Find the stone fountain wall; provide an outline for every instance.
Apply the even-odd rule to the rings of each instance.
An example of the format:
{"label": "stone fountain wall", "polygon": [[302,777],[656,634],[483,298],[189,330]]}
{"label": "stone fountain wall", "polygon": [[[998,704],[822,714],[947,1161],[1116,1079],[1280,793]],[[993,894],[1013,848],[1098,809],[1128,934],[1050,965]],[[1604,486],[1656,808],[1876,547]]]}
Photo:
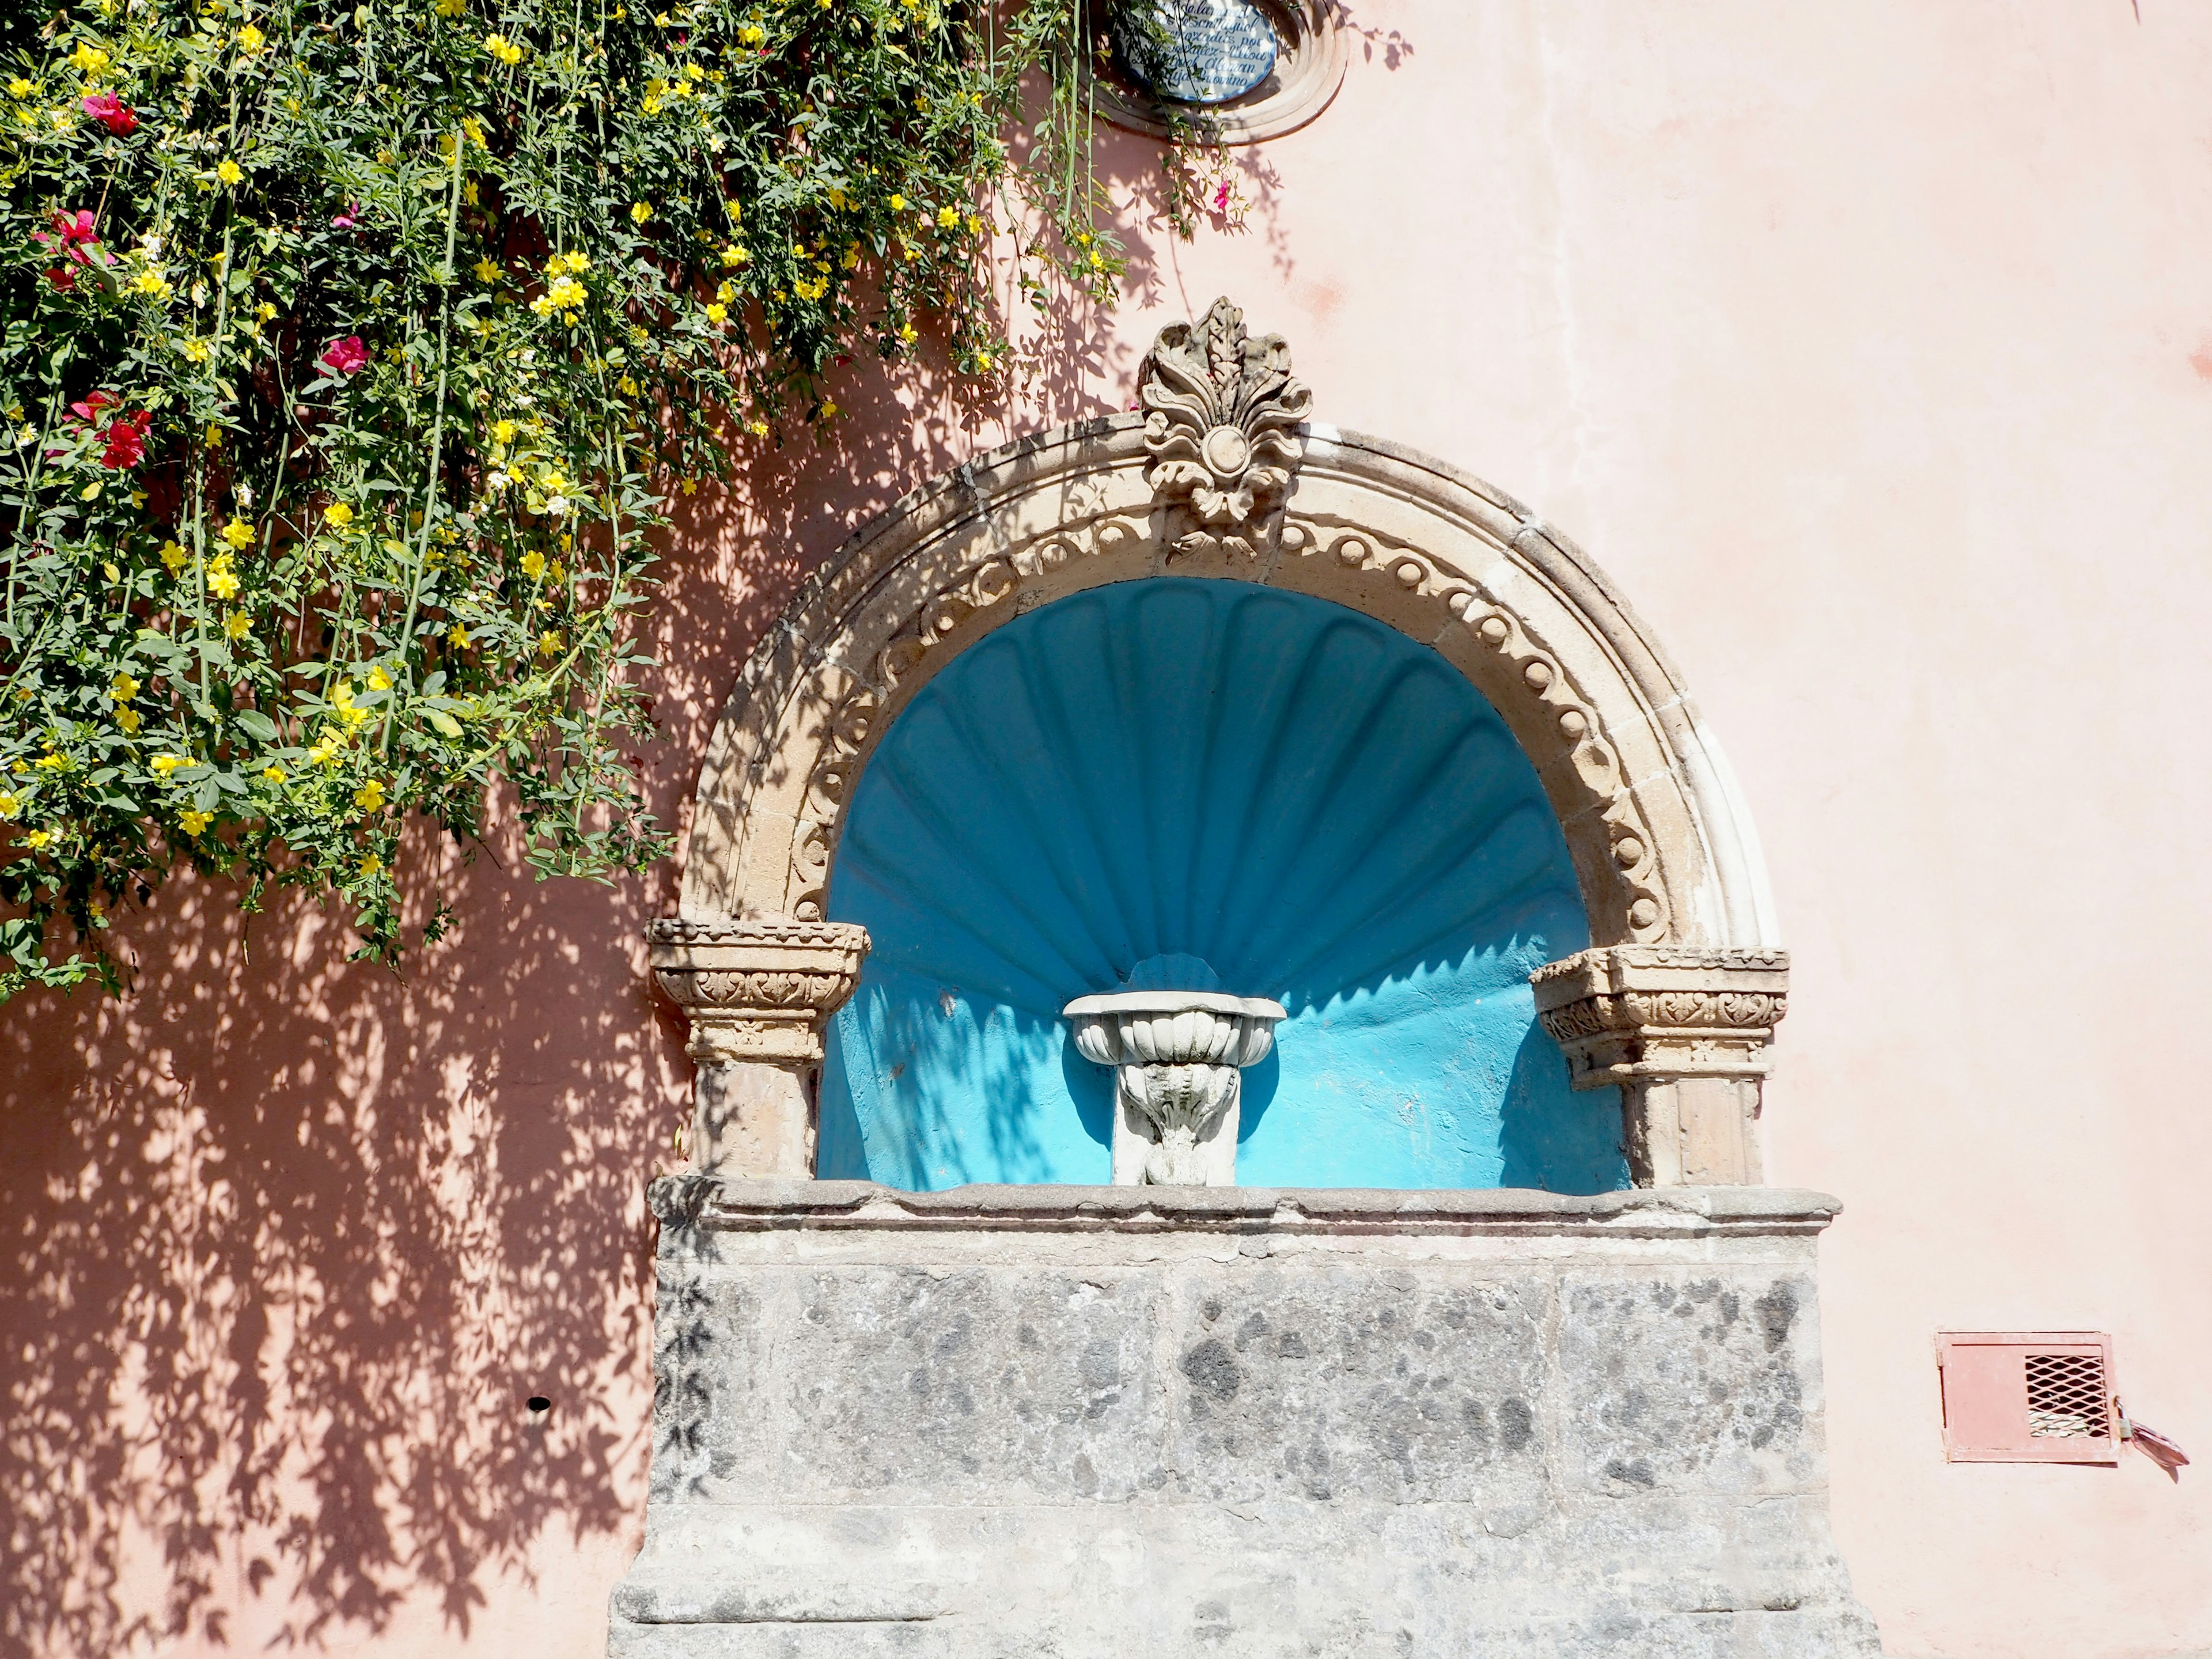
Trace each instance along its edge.
{"label": "stone fountain wall", "polygon": [[1813,1249],[1833,1200],[1770,1188],[1679,1188],[1567,1199],[1525,1191],[1399,1193],[1142,1188],[978,1188],[915,1195],[857,1182],[726,1182],[694,1176],[661,1182],[657,1402],[647,1542],[615,1597],[611,1652],[621,1659],[906,1655],[980,1659],[1146,1656],[1768,1656],[1774,1659],[1879,1653],[1828,1535]]}

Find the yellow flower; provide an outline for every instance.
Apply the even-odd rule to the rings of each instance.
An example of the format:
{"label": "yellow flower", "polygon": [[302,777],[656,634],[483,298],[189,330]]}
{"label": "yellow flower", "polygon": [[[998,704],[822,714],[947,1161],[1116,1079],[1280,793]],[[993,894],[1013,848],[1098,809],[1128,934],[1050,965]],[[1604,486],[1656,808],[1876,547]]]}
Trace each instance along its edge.
{"label": "yellow flower", "polygon": [[686,64],[682,70],[682,75],[687,81],[696,82],[706,78],[706,71],[696,64]]}
{"label": "yellow flower", "polygon": [[724,321],[728,315],[727,307],[719,301],[708,303],[705,309],[705,315],[711,323],[719,324]]}
{"label": "yellow flower", "polygon": [[238,45],[240,52],[250,54],[258,52],[264,43],[264,35],[256,26],[249,22],[241,28],[238,36]]}
{"label": "yellow flower", "polygon": [[650,219],[653,211],[650,204],[641,200],[633,203],[629,211],[629,216],[634,223],[641,226]]}
{"label": "yellow flower", "polygon": [[380,857],[373,853],[362,859],[360,867],[362,872],[364,876],[374,877],[383,869],[382,862]]}
{"label": "yellow flower", "polygon": [[223,440],[223,430],[216,422],[210,422],[205,428],[204,437],[206,447],[212,448],[222,447]]}
{"label": "yellow flower", "polygon": [[979,234],[982,228],[982,221],[972,213],[967,216],[965,222],[966,228],[970,234]]}
{"label": "yellow flower", "polygon": [[480,184],[476,179],[470,179],[464,183],[464,199],[469,206],[476,206],[480,204]]}
{"label": "yellow flower", "polygon": [[470,643],[470,638],[464,625],[457,622],[448,632],[447,638],[449,644],[457,648],[466,648]]}
{"label": "yellow flower", "polygon": [[[483,129],[481,122],[476,116],[463,117],[462,128],[469,141],[480,148],[484,147]],[[475,200],[472,195],[470,200]]]}
{"label": "yellow flower", "polygon": [[265,781],[274,783],[281,783],[286,781],[288,775],[283,768],[280,764],[272,763],[262,770],[260,776]]}
{"label": "yellow flower", "polygon": [[164,543],[159,550],[159,558],[173,575],[179,572],[187,560],[187,556],[179,543],[173,539]]}
{"label": "yellow flower", "polygon": [[223,557],[219,557],[209,564],[208,587],[219,599],[228,600],[235,598],[240,586],[239,579]]}
{"label": "yellow flower", "polygon": [[450,19],[462,15],[465,7],[465,0],[435,0],[434,9],[438,15]]}
{"label": "yellow flower", "polygon": [[324,514],[326,523],[336,528],[343,529],[352,523],[354,512],[349,504],[343,501],[335,501],[326,506]]}
{"label": "yellow flower", "polygon": [[480,281],[488,283],[495,283],[501,274],[500,267],[488,258],[479,258],[474,268],[474,273]]}
{"label": "yellow flower", "polygon": [[182,341],[179,348],[183,355],[191,362],[197,363],[205,362],[209,356],[208,349],[204,342],[196,337]]}
{"label": "yellow flower", "polygon": [[372,667],[368,678],[369,686],[375,690],[389,690],[394,683],[387,671],[380,664]]}
{"label": "yellow flower", "polygon": [[979,372],[988,372],[993,367],[994,360],[990,353],[979,353],[976,361]]}
{"label": "yellow flower", "polygon": [[834,401],[825,398],[821,404],[821,416],[825,419],[834,417],[838,412],[838,407]]}
{"label": "yellow flower", "polygon": [[763,420],[757,418],[747,422],[747,431],[756,437],[763,437],[767,435],[769,429],[767,422]]}
{"label": "yellow flower", "polygon": [[272,303],[264,301],[256,307],[255,314],[258,319],[263,322],[272,320],[278,313],[278,308]]}
{"label": "yellow flower", "polygon": [[20,798],[12,792],[0,791],[0,818],[14,818],[22,805]]}
{"label": "yellow flower", "polygon": [[484,42],[485,50],[499,63],[511,66],[520,62],[523,55],[521,48],[510,43],[503,34],[495,33],[487,36]]}
{"label": "yellow flower", "polygon": [[186,809],[179,814],[179,824],[187,835],[197,838],[212,821],[212,814],[191,809]]}
{"label": "yellow flower", "polygon": [[735,297],[734,284],[726,280],[719,284],[716,290],[715,299],[726,304]]}
{"label": "yellow flower", "polygon": [[187,757],[165,754],[154,757],[149,763],[150,769],[157,777],[167,778],[170,774],[191,763]]}
{"label": "yellow flower", "polygon": [[142,688],[139,681],[126,672],[118,672],[112,680],[110,695],[112,699],[119,702],[126,702],[134,700]]}
{"label": "yellow flower", "polygon": [[538,648],[540,654],[550,657],[559,651],[562,644],[562,636],[557,630],[548,630],[539,637]]}
{"label": "yellow flower", "polygon": [[834,210],[842,210],[848,206],[848,199],[842,187],[832,185],[828,194],[829,202]]}
{"label": "yellow flower", "polygon": [[917,333],[915,327],[909,322],[902,325],[898,331],[898,337],[902,343],[910,343],[915,339]]}
{"label": "yellow flower", "polygon": [[325,765],[336,764],[339,757],[339,739],[335,734],[326,734],[308,750],[307,757],[312,763]]}
{"label": "yellow flower", "polygon": [[493,428],[493,436],[495,442],[504,445],[512,443],[517,434],[516,425],[512,420],[501,418],[495,422]]}
{"label": "yellow flower", "polygon": [[53,837],[50,832],[43,830],[32,832],[25,836],[25,845],[34,850],[41,848],[50,843]]}
{"label": "yellow flower", "polygon": [[119,727],[127,734],[135,734],[142,724],[142,718],[136,709],[125,707],[117,708],[115,718]]}
{"label": "yellow flower", "polygon": [[241,639],[251,632],[252,625],[250,617],[243,612],[231,611],[225,618],[223,631],[228,638],[234,641]]}
{"label": "yellow flower", "polygon": [[356,805],[364,811],[374,812],[380,810],[385,801],[385,788],[380,781],[373,779],[355,792],[352,798]]}
{"label": "yellow flower", "polygon": [[580,273],[589,269],[591,265],[590,258],[580,251],[572,250],[565,255],[566,268],[572,273]]}
{"label": "yellow flower", "polygon": [[110,61],[108,54],[101,49],[81,40],[69,60],[81,73],[88,77],[98,76],[106,69]]}
{"label": "yellow flower", "polygon": [[[758,25],[748,24],[740,28],[738,38],[741,45],[758,46],[766,39],[764,30]],[[655,21],[665,23],[665,16]]]}
{"label": "yellow flower", "polygon": [[224,540],[234,549],[242,551],[251,547],[255,540],[254,531],[244,520],[234,518],[227,523],[221,533]]}
{"label": "yellow flower", "polygon": [[894,192],[890,198],[888,204],[890,210],[894,212],[902,211],[906,204],[905,199],[902,194]]}
{"label": "yellow flower", "polygon": [[9,93],[17,99],[27,99],[35,89],[33,84],[29,81],[21,77],[15,77],[9,82]]}
{"label": "yellow flower", "polygon": [[545,556],[542,551],[533,549],[524,555],[520,562],[521,568],[526,575],[534,580],[543,574],[546,566]]}
{"label": "yellow flower", "polygon": [[242,180],[243,173],[235,161],[227,158],[216,165],[216,172],[217,178],[227,186],[235,186]]}
{"label": "yellow flower", "polygon": [[166,296],[171,290],[171,286],[158,267],[150,267],[138,274],[134,284],[140,292],[158,297]]}
{"label": "yellow flower", "polygon": [[740,244],[733,243],[722,251],[721,258],[724,265],[732,267],[741,266],[750,262],[751,257],[749,251]]}
{"label": "yellow flower", "polygon": [[681,481],[680,488],[683,494],[686,495],[696,495],[697,481],[696,477],[687,477]]}
{"label": "yellow flower", "polygon": [[640,394],[640,386],[630,375],[623,374],[617,382],[619,389],[627,396],[635,397]]}
{"label": "yellow flower", "polygon": [[938,210],[937,222],[940,228],[950,228],[959,223],[960,215],[956,208],[947,205]]}
{"label": "yellow flower", "polygon": [[49,753],[43,756],[33,763],[36,769],[52,771],[67,770],[70,763],[68,757],[56,753]]}

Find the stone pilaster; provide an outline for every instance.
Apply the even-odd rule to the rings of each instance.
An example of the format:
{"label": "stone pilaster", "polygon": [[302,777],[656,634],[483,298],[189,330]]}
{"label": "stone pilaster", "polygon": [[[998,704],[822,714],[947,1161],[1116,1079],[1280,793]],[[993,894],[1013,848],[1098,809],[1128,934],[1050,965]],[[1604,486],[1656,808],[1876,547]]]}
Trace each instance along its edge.
{"label": "stone pilaster", "polygon": [[684,1010],[691,1026],[686,1052],[696,1063],[691,1146],[695,1167],[702,1173],[732,1178],[804,1178],[813,1174],[813,1081],[823,1053],[823,1024],[853,993],[870,942],[865,929],[854,925],[764,916],[692,921],[666,918],[648,925],[651,966],[659,987]]}
{"label": "stone pilaster", "polygon": [[1546,965],[1531,975],[1538,1018],[1567,1056],[1573,1087],[1588,1090],[1615,1084],[1621,1089],[1627,1154],[1637,1184],[1646,1186],[1738,1184],[1762,1180],[1756,1128],[1773,1028],[1785,1013],[1789,959],[1784,951],[1618,945],[1591,949]]}

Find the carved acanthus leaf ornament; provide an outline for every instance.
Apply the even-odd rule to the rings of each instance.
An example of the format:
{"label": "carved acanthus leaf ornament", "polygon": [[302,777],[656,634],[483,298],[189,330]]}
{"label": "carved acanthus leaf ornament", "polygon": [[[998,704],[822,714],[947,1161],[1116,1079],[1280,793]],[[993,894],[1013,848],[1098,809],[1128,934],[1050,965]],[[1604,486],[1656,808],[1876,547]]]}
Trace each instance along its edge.
{"label": "carved acanthus leaf ornament", "polygon": [[1196,325],[1177,322],[1161,330],[1141,368],[1139,401],[1146,414],[1145,442],[1151,464],[1146,477],[1158,496],[1185,503],[1201,528],[1185,540],[1205,544],[1230,541],[1249,554],[1255,551],[1246,529],[1281,501],[1304,453],[1296,428],[1311,411],[1311,390],[1290,373],[1290,349],[1280,335],[1250,337],[1241,309],[1223,296]]}

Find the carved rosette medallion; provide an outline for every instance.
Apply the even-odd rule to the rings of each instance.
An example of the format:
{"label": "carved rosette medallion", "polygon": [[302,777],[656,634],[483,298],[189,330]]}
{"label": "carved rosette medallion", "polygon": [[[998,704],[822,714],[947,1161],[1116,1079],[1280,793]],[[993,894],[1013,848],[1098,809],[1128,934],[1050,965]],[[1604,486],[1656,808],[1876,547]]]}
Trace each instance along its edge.
{"label": "carved rosette medallion", "polygon": [[1304,453],[1297,427],[1310,414],[1311,390],[1290,373],[1290,349],[1280,335],[1250,337],[1241,309],[1223,296],[1196,325],[1176,322],[1161,330],[1140,371],[1139,403],[1146,414],[1146,479],[1158,497],[1181,508],[1192,522],[1175,544],[1184,553],[1223,548],[1252,556],[1273,537],[1273,520]]}
{"label": "carved rosette medallion", "polygon": [[647,926],[650,961],[657,983],[687,1013],[692,1029],[686,1053],[701,1063],[761,1061],[787,1066],[817,1063],[823,1056],[823,1023],[853,994],[869,944],[866,929],[849,924],[766,917],[698,921],[664,918]]}

